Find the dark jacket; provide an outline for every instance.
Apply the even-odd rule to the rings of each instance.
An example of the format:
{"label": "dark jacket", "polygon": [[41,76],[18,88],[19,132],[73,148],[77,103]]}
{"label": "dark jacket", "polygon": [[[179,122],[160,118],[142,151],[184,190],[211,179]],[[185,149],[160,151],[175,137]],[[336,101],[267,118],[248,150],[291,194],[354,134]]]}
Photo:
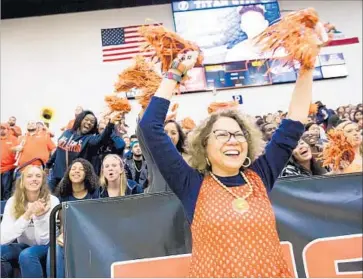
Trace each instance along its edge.
{"label": "dark jacket", "polygon": [[147,164],[148,172],[148,184],[143,186],[146,187],[145,192],[150,193],[163,192],[167,191],[171,191],[171,190],[161,173],[155,162],[152,157],[150,152],[147,146],[144,141],[145,141],[144,137],[141,130],[137,126],[136,134],[138,138],[141,150]]}
{"label": "dark jacket", "polygon": [[319,125],[323,123],[328,124],[328,119],[335,114],[334,110],[330,109],[328,109],[324,106],[320,106],[316,115],[316,123]]}
{"label": "dark jacket", "polygon": [[[135,181],[127,179],[127,184],[126,195],[130,195],[139,194],[143,193],[143,188],[138,184]],[[107,189],[103,187],[101,187],[100,193],[99,197],[102,198],[107,198],[109,197]]]}
{"label": "dark jacket", "polygon": [[125,168],[127,179],[129,179],[135,181],[141,185],[143,187],[147,184],[148,172],[146,162],[147,161],[143,160],[142,163],[140,171],[139,181],[136,181],[135,176],[136,178],[136,168],[133,159],[132,152],[130,156],[125,159]]}
{"label": "dark jacket", "polygon": [[99,176],[100,174],[102,162],[106,155],[111,154],[116,154],[120,156],[122,158],[125,146],[125,142],[124,141],[116,130],[114,130],[111,135],[111,137],[106,144],[102,145],[99,149],[94,149],[95,153],[97,153],[92,156],[92,160],[91,162],[97,175]]}
{"label": "dark jacket", "polygon": [[68,150],[68,165],[70,165],[73,160],[77,158],[83,158],[89,161],[92,161],[92,154],[94,154],[94,150],[97,150],[101,146],[106,144],[109,140],[114,129],[114,124],[109,123],[106,127],[102,134],[96,135],[92,134],[82,135],[75,132],[71,130],[66,130],[61,136],[58,141],[58,145],[56,150],[46,164],[47,169],[53,168],[53,177],[60,179],[62,178],[67,168],[66,163],[66,158],[67,154],[66,150]]}
{"label": "dark jacket", "polygon": [[296,161],[292,155],[289,161],[285,167],[280,175],[280,177],[303,176],[309,177],[315,175],[323,175],[327,173],[327,170],[320,165],[315,159],[311,159],[311,170],[309,170],[305,168]]}

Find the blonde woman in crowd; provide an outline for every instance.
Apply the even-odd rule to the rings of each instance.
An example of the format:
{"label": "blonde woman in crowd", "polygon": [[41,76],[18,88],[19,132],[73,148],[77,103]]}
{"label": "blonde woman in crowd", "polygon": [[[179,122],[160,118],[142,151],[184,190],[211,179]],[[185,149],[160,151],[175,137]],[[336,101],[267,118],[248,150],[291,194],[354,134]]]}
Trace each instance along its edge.
{"label": "blonde woman in crowd", "polygon": [[[42,264],[45,260],[47,256],[49,237],[49,219],[51,210],[59,203],[58,199],[50,194],[48,186],[46,183],[46,176],[42,169],[38,166],[31,165],[25,168],[16,184],[15,191],[11,198],[7,201],[1,226],[1,278],[8,278],[13,276],[13,263],[18,261],[20,268],[21,276],[25,278],[39,278],[44,277]],[[17,243],[13,242],[17,239]]]}
{"label": "blonde woman in crowd", "polygon": [[357,123],[348,120],[339,124],[335,129],[343,131],[344,135],[347,139],[347,140],[352,146],[354,150],[355,154],[354,160],[350,164],[346,163],[342,163],[341,169],[334,170],[329,174],[342,174],[358,172],[362,172],[362,137],[360,129]]}
{"label": "blonde woman in crowd", "polygon": [[100,182],[101,186],[100,195],[101,198],[114,197],[143,193],[143,188],[138,184],[135,181],[127,179],[125,173],[124,164],[122,160],[118,155],[114,154],[106,155],[102,163],[100,178]]}

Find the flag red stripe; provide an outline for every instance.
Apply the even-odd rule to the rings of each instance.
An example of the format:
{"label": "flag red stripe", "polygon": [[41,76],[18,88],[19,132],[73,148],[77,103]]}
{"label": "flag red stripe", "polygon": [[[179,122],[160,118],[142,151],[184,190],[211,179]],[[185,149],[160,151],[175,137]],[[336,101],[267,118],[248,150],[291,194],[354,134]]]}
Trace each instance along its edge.
{"label": "flag red stripe", "polygon": [[122,50],[127,49],[131,49],[137,47],[135,46],[126,46],[124,47],[119,47],[107,49],[104,49],[103,52],[114,51]]}
{"label": "flag red stripe", "polygon": [[140,52],[139,50],[135,50],[135,51],[124,52],[118,53],[107,54],[103,54],[103,57],[115,56],[120,55],[131,54],[140,53]]}
{"label": "flag red stripe", "polygon": [[[144,40],[132,40],[128,41],[128,40],[124,43],[126,44],[131,43],[143,43],[146,41]],[[125,38],[127,39],[129,38]]]}
{"label": "flag red stripe", "polygon": [[127,36],[126,39],[135,38],[141,38],[141,36],[139,35],[135,35],[133,36]]}
{"label": "flag red stripe", "polygon": [[[104,59],[103,62],[107,62],[118,61],[131,59],[135,56],[127,56],[129,57],[125,57],[110,59]],[[143,55],[143,57],[150,57],[153,55],[149,54],[151,55]]]}
{"label": "flag red stripe", "polygon": [[326,46],[333,46],[346,45],[359,43],[359,41],[358,37],[351,37],[353,38],[349,38],[337,40],[333,40],[329,42]]}

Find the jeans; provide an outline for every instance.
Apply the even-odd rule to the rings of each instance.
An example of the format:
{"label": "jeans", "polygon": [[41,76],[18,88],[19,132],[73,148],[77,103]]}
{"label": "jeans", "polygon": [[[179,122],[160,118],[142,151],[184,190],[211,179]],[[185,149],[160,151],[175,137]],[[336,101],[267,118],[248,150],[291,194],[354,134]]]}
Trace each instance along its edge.
{"label": "jeans", "polygon": [[43,245],[29,246],[25,244],[20,243],[10,243],[12,244],[1,245],[1,278],[11,278],[14,274],[14,266],[17,262],[20,268],[22,277],[25,278],[40,278],[44,277],[42,262],[45,262],[47,254],[48,249],[48,245]]}
{"label": "jeans", "polygon": [[1,173],[1,200],[6,200],[10,198],[12,193],[12,186],[13,180],[12,176],[13,174],[13,170],[8,171],[3,173]]}
{"label": "jeans", "polygon": [[[65,278],[64,256],[64,248],[56,244],[56,278]],[[50,249],[48,250],[47,263],[46,267],[47,269],[47,275],[49,279],[50,277]]]}

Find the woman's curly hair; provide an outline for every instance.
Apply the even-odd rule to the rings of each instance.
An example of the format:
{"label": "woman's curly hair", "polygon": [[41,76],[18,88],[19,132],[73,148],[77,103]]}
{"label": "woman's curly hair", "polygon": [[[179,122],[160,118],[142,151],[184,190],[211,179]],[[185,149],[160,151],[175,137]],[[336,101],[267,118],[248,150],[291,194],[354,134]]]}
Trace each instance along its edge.
{"label": "woman's curly hair", "polygon": [[74,160],[68,168],[64,175],[62,179],[55,190],[55,193],[57,197],[61,197],[63,198],[72,195],[73,191],[72,187],[72,183],[69,177],[70,171],[73,165],[78,162],[81,163],[84,169],[85,175],[84,184],[89,193],[93,194],[95,190],[99,187],[98,182],[99,180],[97,176],[91,163],[88,161],[84,159],[80,158]]}
{"label": "woman's curly hair", "polygon": [[224,110],[212,114],[191,132],[190,136],[188,139],[187,152],[190,157],[188,164],[202,173],[206,173],[210,171],[210,167],[208,166],[206,161],[207,155],[206,149],[208,137],[212,131],[212,127],[217,120],[222,117],[226,117],[234,119],[240,126],[247,140],[248,146],[248,151],[247,155],[251,160],[252,163],[262,152],[264,146],[264,142],[262,138],[262,133],[254,123],[254,119],[235,110]]}

